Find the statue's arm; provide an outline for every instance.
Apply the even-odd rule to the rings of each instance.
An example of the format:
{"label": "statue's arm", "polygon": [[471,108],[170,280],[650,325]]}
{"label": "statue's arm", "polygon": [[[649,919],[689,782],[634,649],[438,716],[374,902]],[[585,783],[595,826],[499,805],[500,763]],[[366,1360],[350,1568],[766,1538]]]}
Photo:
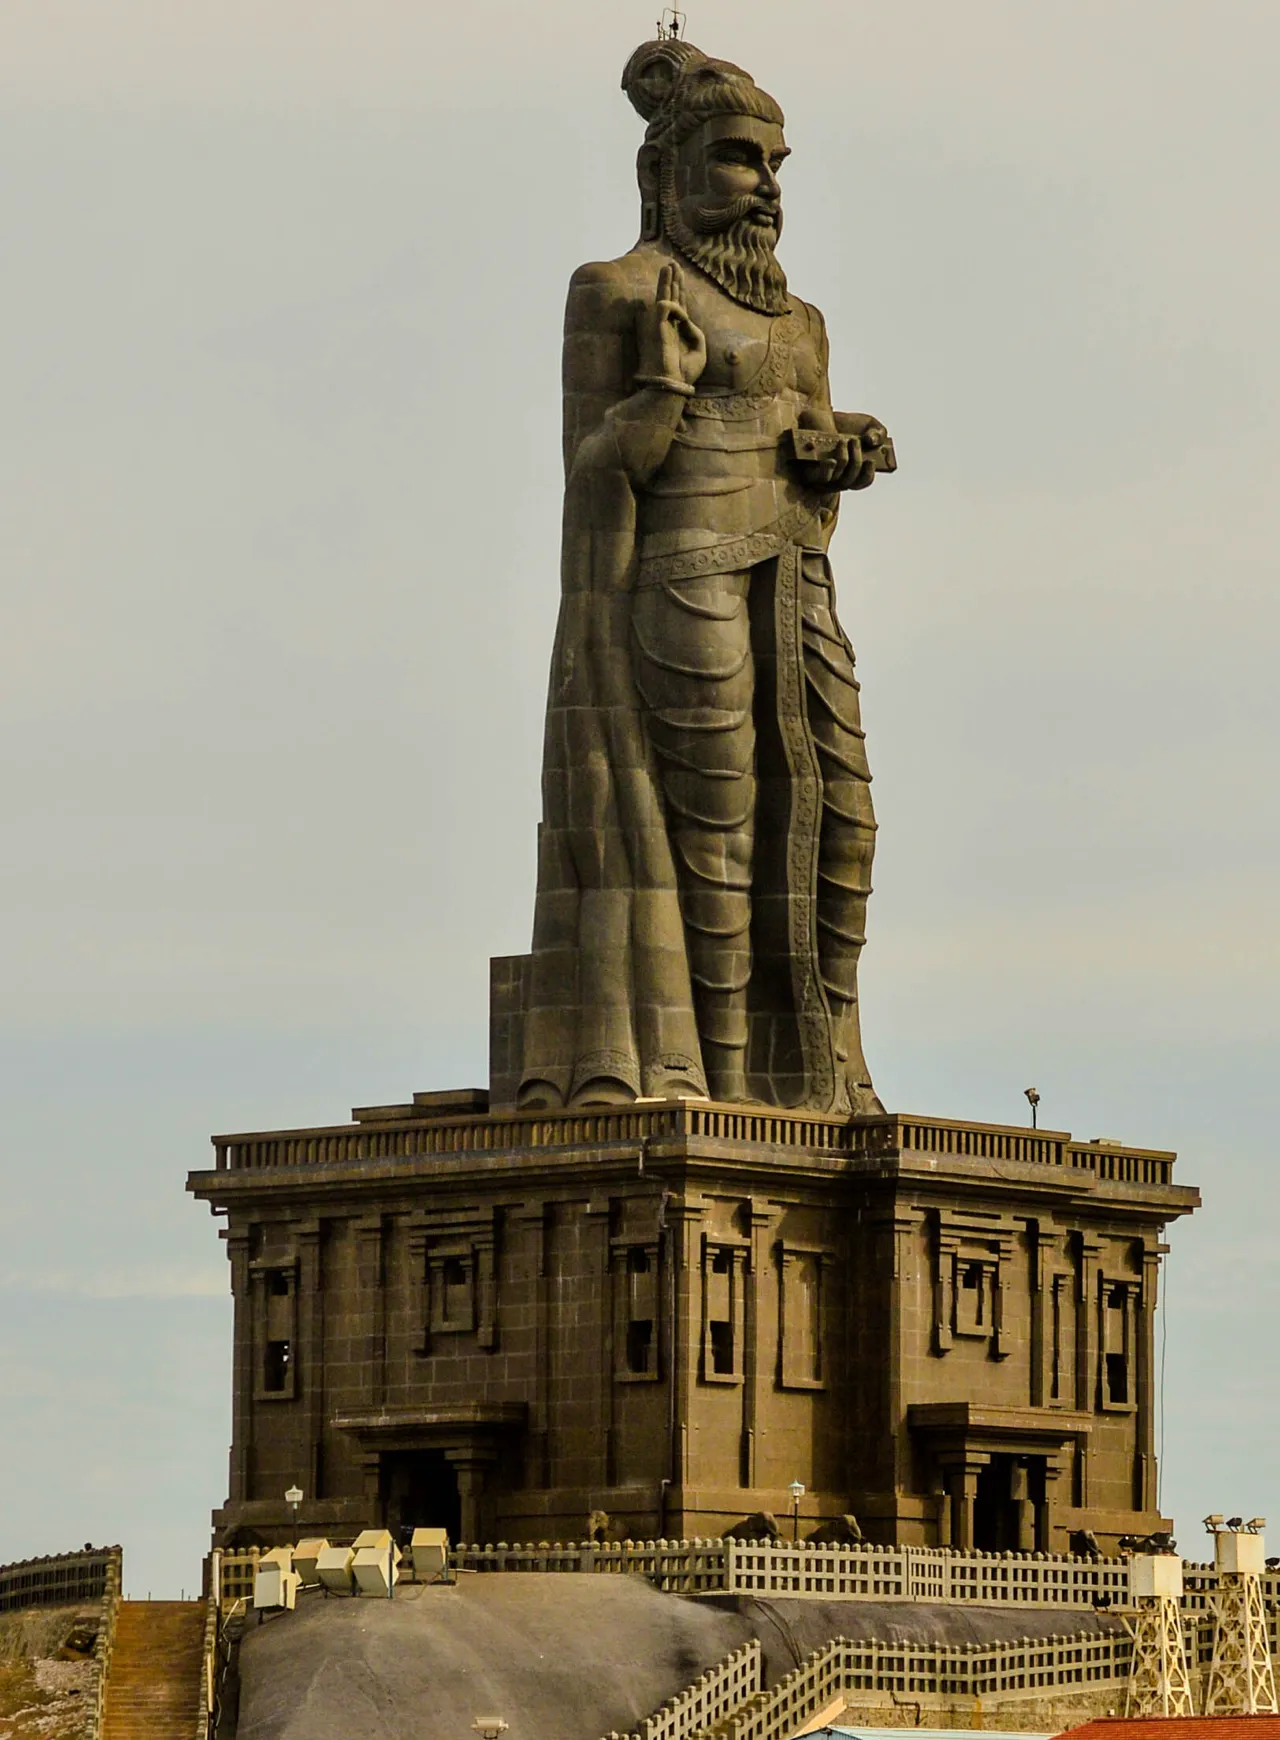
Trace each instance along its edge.
{"label": "statue's arm", "polygon": [[671,363],[672,345],[667,343],[665,364],[651,332],[663,301],[653,289],[640,293],[617,262],[581,266],[571,281],[566,317],[563,362],[565,464],[567,476],[580,478],[593,471],[623,471],[633,488],[642,488],[664,463],[692,387]]}
{"label": "statue's arm", "polygon": [[836,424],[831,401],[829,381],[829,344],[824,318],[815,306],[806,303],[801,305],[808,327],[813,354],[812,373],[799,383],[807,390],[807,396],[798,418],[801,427],[829,433],[836,433]]}
{"label": "statue's arm", "polygon": [[815,306],[804,304],[817,365],[812,380],[805,383],[811,389],[799,419],[802,428],[836,433],[849,438],[849,458],[843,473],[832,480],[836,489],[863,489],[872,482],[877,472],[895,470],[896,464],[892,441],[880,420],[871,414],[838,412],[832,410],[829,379],[829,344],[824,318]]}

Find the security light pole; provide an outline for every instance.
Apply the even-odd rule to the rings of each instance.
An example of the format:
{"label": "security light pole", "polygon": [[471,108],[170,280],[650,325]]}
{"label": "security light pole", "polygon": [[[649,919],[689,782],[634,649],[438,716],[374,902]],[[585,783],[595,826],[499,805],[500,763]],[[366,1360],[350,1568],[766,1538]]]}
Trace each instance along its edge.
{"label": "security light pole", "polygon": [[800,1499],[805,1495],[806,1488],[804,1484],[795,1479],[790,1485],[789,1490],[792,1500],[793,1522],[793,1543],[798,1542],[798,1523]]}

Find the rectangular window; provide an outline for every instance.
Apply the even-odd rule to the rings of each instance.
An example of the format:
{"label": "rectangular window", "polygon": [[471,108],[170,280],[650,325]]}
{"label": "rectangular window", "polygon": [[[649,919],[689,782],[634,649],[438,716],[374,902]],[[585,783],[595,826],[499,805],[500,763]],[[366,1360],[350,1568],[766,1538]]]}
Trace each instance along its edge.
{"label": "rectangular window", "polygon": [[658,1379],[659,1266],[657,1245],[615,1245],[613,1252],[614,1377],[621,1380]]}
{"label": "rectangular window", "polygon": [[1135,1403],[1135,1351],[1140,1290],[1137,1282],[1115,1281],[1102,1277],[1099,1284],[1100,1325],[1099,1364],[1097,1375],[1097,1397],[1100,1408],[1131,1409]]}
{"label": "rectangular window", "polygon": [[445,1334],[471,1333],[476,1327],[476,1264],[473,1250],[458,1252],[456,1246],[454,1252],[433,1250],[428,1256],[428,1280],[430,1296],[430,1329],[432,1333]]}
{"label": "rectangular window", "polygon": [[719,1246],[704,1240],[702,1271],[703,1381],[740,1381],[742,1377],[742,1350],[744,1330],[744,1303],[743,1280],[747,1252],[740,1246]]}
{"label": "rectangular window", "polygon": [[269,1263],[254,1263],[255,1322],[254,1327],[254,1387],[256,1395],[285,1399],[294,1396],[297,1379],[295,1367],[297,1343],[297,1266],[281,1259],[283,1253],[273,1252]]}
{"label": "rectangular window", "polygon": [[823,1255],[817,1252],[781,1249],[780,1254],[781,1303],[779,1381],[783,1388],[822,1388],[824,1371],[823,1326]]}
{"label": "rectangular window", "polygon": [[974,1259],[960,1254],[956,1260],[955,1314],[954,1329],[955,1335],[985,1339],[992,1333],[994,1316],[994,1288],[995,1266],[991,1259]]}
{"label": "rectangular window", "polygon": [[459,1258],[445,1258],[441,1272],[442,1300],[442,1315],[446,1323],[456,1323],[469,1316],[468,1283],[469,1279],[467,1265]]}
{"label": "rectangular window", "polygon": [[291,1343],[287,1340],[269,1340],[265,1345],[265,1353],[263,1377],[263,1390],[269,1393],[279,1393],[285,1391],[288,1387],[291,1358]]}
{"label": "rectangular window", "polygon": [[626,1328],[626,1369],[638,1376],[644,1376],[654,1369],[654,1322],[651,1317],[634,1317]]}
{"label": "rectangular window", "polygon": [[1105,1360],[1106,1372],[1107,1398],[1111,1404],[1124,1405],[1129,1402],[1128,1385],[1128,1363],[1124,1353],[1108,1353]]}
{"label": "rectangular window", "polygon": [[712,1371],[718,1375],[732,1375],[734,1371],[734,1347],[733,1324],[727,1320],[710,1320],[708,1324],[708,1337],[712,1359]]}

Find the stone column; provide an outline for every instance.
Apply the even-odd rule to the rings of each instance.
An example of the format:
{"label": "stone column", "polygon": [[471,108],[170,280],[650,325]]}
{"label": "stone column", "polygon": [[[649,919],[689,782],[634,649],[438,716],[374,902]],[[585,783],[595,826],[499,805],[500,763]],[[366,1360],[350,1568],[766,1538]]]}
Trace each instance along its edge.
{"label": "stone column", "polygon": [[548,1318],[549,1304],[547,1295],[549,1283],[547,1220],[549,1206],[537,1199],[510,1211],[509,1219],[519,1228],[524,1240],[524,1257],[527,1276],[525,1302],[532,1354],[528,1402],[528,1431],[526,1465],[528,1482],[533,1488],[545,1489],[550,1485],[549,1459],[548,1401],[550,1380]]}
{"label": "stone column", "polygon": [[460,1503],[460,1537],[463,1542],[483,1544],[483,1527],[482,1502],[485,1490],[485,1472],[489,1458],[469,1450],[447,1451],[445,1455],[456,1471]]}
{"label": "stone column", "polygon": [[366,1518],[365,1526],[374,1527],[382,1525],[384,1520],[381,1503],[381,1456],[378,1451],[364,1449],[359,1456]]}
{"label": "stone column", "polygon": [[[668,1287],[669,1347],[666,1376],[670,1388],[672,1441],[671,1450],[671,1481],[678,1493],[680,1514],[685,1510],[685,1490],[689,1483],[689,1436],[691,1416],[696,1403],[700,1327],[694,1299],[692,1279],[698,1270],[697,1254],[704,1209],[700,1199],[682,1203],[668,1202],[666,1209],[667,1249],[670,1266],[665,1279]],[[680,1524],[687,1533],[687,1523]]]}
{"label": "stone column", "polygon": [[1099,1257],[1102,1249],[1102,1240],[1081,1235],[1077,1293],[1076,1369],[1075,1408],[1088,1412],[1093,1412],[1097,1404],[1099,1342],[1100,1332],[1098,1294]]}
{"label": "stone column", "polygon": [[991,1462],[988,1453],[972,1453],[968,1451],[941,1458],[951,1499],[951,1544],[956,1550],[969,1551],[974,1548],[974,1515],[979,1473]]}
{"label": "stone column", "polygon": [[894,1215],[884,1223],[891,1242],[889,1305],[889,1344],[886,1350],[888,1422],[890,1435],[891,1475],[886,1487],[891,1491],[909,1491],[911,1486],[912,1447],[907,1429],[908,1379],[906,1374],[915,1369],[915,1357],[923,1348],[906,1349],[905,1343],[913,1327],[907,1323],[903,1297],[903,1276],[910,1270],[914,1245],[922,1215],[920,1210],[896,1204]]}
{"label": "stone column", "polygon": [[229,1497],[232,1502],[241,1502],[249,1498],[252,1466],[255,1329],[249,1257],[250,1228],[233,1227],[225,1234],[231,1273],[231,1289],[234,1305],[232,1411],[232,1440],[229,1476]]}
{"label": "stone column", "polygon": [[1040,1220],[1028,1227],[1031,1261],[1030,1406],[1044,1407],[1050,1399],[1052,1338],[1051,1323],[1053,1272],[1046,1259],[1056,1247],[1058,1234],[1051,1221]]}
{"label": "stone column", "polygon": [[301,1388],[307,1413],[309,1453],[306,1486],[306,1500],[319,1500],[323,1495],[324,1475],[323,1458],[324,1409],[324,1301],[321,1245],[322,1227],[319,1220],[299,1225],[297,1234],[298,1256],[298,1335],[300,1344]]}
{"label": "stone column", "polygon": [[372,1409],[381,1406],[385,1399],[385,1317],[384,1230],[381,1216],[356,1223],[361,1322],[364,1353],[362,1390],[364,1404]]}
{"label": "stone column", "polygon": [[1155,1447],[1155,1410],[1157,1402],[1157,1373],[1155,1351],[1155,1330],[1161,1257],[1169,1248],[1157,1242],[1143,1243],[1142,1280],[1138,1299],[1135,1341],[1136,1461],[1135,1494],[1140,1509],[1151,1513],[1157,1509],[1157,1461]]}
{"label": "stone column", "polygon": [[596,1406],[597,1410],[598,1482],[605,1487],[614,1485],[616,1453],[613,1412],[614,1392],[614,1302],[612,1292],[611,1254],[611,1203],[608,1197],[594,1196],[588,1202],[585,1213],[589,1244],[588,1254],[595,1293],[594,1316],[599,1338],[594,1354],[597,1382]]}
{"label": "stone column", "polygon": [[1063,1472],[1062,1462],[1058,1455],[1046,1455],[1045,1460],[1045,1495],[1043,1504],[1039,1507],[1035,1522],[1035,1550],[1042,1552],[1054,1552],[1053,1541],[1061,1494],[1059,1485]]}
{"label": "stone column", "polygon": [[930,1479],[929,1492],[933,1506],[936,1539],[935,1544],[940,1548],[952,1547],[952,1501],[947,1489],[945,1473],[938,1469]]}
{"label": "stone column", "polygon": [[1029,1471],[1025,1460],[1019,1459],[1014,1462],[1011,1472],[1010,1498],[1015,1508],[1017,1536],[1016,1547],[1019,1552],[1033,1552],[1036,1548],[1036,1508],[1029,1497]]}
{"label": "stone column", "polygon": [[744,1485],[751,1490],[760,1486],[759,1420],[767,1408],[771,1382],[771,1364],[765,1344],[767,1326],[764,1300],[771,1274],[770,1253],[771,1232],[778,1219],[779,1211],[762,1198],[752,1197],[750,1205],[750,1248],[745,1297],[743,1368],[744,1377],[743,1418],[744,1450]]}

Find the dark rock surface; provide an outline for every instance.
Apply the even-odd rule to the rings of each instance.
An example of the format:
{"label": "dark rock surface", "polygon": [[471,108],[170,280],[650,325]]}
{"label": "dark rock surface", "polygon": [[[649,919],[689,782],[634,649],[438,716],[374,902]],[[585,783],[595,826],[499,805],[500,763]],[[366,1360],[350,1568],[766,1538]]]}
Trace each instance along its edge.
{"label": "dark rock surface", "polygon": [[509,1574],[463,1576],[456,1587],[404,1587],[388,1602],[303,1596],[296,1612],[249,1627],[241,1648],[240,1740],[465,1740],[476,1715],[495,1713],[510,1723],[510,1740],[596,1740],[613,1730],[625,1732],[734,1649],[757,1634],[764,1645],[767,1677],[772,1682],[835,1634],[966,1643],[1115,1628],[1118,1621],[1088,1614],[721,1597],[688,1599],[660,1593],[639,1577]]}

